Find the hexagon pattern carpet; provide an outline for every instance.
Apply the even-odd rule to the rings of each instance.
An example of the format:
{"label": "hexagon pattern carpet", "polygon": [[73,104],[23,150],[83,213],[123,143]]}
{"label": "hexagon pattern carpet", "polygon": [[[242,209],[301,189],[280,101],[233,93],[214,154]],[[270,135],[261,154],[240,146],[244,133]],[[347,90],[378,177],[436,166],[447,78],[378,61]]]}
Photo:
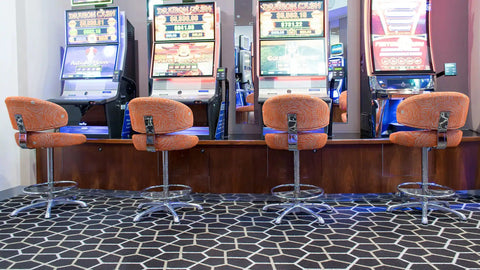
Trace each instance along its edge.
{"label": "hexagon pattern carpet", "polygon": [[12,210],[29,201],[26,196],[13,197],[0,202],[0,269],[212,269],[276,269],[434,269],[480,269],[480,193],[470,192],[460,192],[450,202],[452,206],[466,214],[469,220],[465,222],[457,220],[455,216],[439,212],[429,213],[430,223],[427,227],[420,223],[418,217],[421,213],[417,210],[385,212],[386,207],[401,200],[391,194],[329,194],[324,201],[336,208],[333,213],[320,213],[327,223],[321,226],[311,216],[298,214],[288,215],[280,226],[272,222],[277,215],[275,211],[262,212],[262,207],[267,203],[275,202],[275,198],[268,195],[252,194],[193,194],[190,199],[204,206],[203,212],[187,209],[178,211],[182,215],[180,224],[174,224],[168,214],[159,212],[135,224],[132,219],[137,212],[136,206],[143,201],[137,192],[94,190],[81,190],[76,197],[88,203],[88,209],[65,205],[52,210],[52,219],[44,219],[42,210],[33,210],[12,218],[8,216]]}

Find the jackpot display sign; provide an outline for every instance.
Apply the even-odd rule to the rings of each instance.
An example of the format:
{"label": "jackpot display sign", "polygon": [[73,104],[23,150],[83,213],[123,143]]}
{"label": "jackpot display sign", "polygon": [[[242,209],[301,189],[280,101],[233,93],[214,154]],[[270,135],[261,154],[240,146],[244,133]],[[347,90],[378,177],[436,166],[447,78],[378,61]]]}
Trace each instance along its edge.
{"label": "jackpot display sign", "polygon": [[66,11],[66,27],[67,45],[89,44],[96,43],[118,43],[118,27],[119,23],[118,8],[114,7],[115,8],[109,8],[86,10],[70,10]]}
{"label": "jackpot display sign", "polygon": [[155,42],[189,40],[211,40],[215,39],[215,20],[214,3],[203,4],[177,5],[154,5],[154,38]]}
{"label": "jackpot display sign", "polygon": [[324,37],[324,0],[318,1],[270,1],[260,2],[259,6],[260,22],[260,39],[291,38],[301,38]]}
{"label": "jackpot display sign", "polygon": [[160,43],[154,44],[154,48],[152,66],[152,72],[151,76],[154,78],[167,77],[194,77],[213,76],[214,58],[214,42],[195,42],[193,43]]}
{"label": "jackpot display sign", "polygon": [[429,0],[371,0],[371,41],[374,72],[380,72],[399,71],[430,72],[433,70],[430,56],[428,23]]}

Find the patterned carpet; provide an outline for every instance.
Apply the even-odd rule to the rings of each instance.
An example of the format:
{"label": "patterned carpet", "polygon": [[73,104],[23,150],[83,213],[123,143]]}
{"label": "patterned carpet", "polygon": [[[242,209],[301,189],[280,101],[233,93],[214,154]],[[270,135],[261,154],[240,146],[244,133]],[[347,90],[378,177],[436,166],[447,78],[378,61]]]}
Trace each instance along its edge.
{"label": "patterned carpet", "polygon": [[272,196],[257,194],[194,194],[190,199],[204,206],[203,213],[190,209],[178,210],[181,220],[180,224],[173,224],[171,216],[164,213],[156,213],[135,224],[132,220],[137,212],[136,206],[144,201],[137,192],[94,190],[79,190],[76,198],[87,202],[87,208],[64,206],[54,208],[51,219],[44,219],[44,209],[21,213],[16,217],[9,217],[9,213],[18,207],[29,203],[30,197],[21,195],[0,202],[0,269],[263,269],[423,269],[480,269],[480,192],[459,192],[457,197],[450,201],[452,207],[467,215],[468,222],[459,221],[455,215],[435,211],[430,213],[428,226],[421,225],[420,218],[421,212],[417,210],[385,212],[387,206],[401,201],[392,194],[329,194],[324,200],[336,209],[332,212],[321,213],[327,224],[319,226],[311,216],[298,214],[287,215],[281,225],[275,225],[272,220],[279,214],[274,211],[262,212],[263,205],[276,201]]}

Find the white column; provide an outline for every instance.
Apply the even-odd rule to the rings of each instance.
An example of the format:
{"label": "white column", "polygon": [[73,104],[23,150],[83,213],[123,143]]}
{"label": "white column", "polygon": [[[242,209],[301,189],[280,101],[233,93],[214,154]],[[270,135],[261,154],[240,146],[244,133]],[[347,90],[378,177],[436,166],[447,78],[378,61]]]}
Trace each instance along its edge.
{"label": "white column", "polygon": [[2,0],[0,3],[0,35],[2,38],[2,42],[0,42],[0,72],[2,78],[0,80],[0,126],[4,128],[0,135],[1,148],[0,155],[0,190],[4,190],[10,188],[20,185],[20,149],[16,144],[14,140],[14,131],[11,126],[6,107],[4,101],[7,96],[18,95],[19,87],[18,87],[17,64],[17,44],[16,21],[16,0]]}

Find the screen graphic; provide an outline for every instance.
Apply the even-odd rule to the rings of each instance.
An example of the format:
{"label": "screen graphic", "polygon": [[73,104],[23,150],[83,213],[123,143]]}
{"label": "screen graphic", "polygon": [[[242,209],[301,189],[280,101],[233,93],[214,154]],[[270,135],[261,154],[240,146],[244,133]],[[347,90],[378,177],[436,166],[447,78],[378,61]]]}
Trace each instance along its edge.
{"label": "screen graphic", "polygon": [[96,78],[108,78],[113,76],[117,54],[117,45],[96,45],[98,46],[67,47],[67,48],[63,65],[62,75],[62,79]]}
{"label": "screen graphic", "polygon": [[318,1],[306,1],[274,2],[272,1],[260,3],[260,38],[295,38],[324,37],[324,0]]}
{"label": "screen graphic", "polygon": [[151,73],[152,77],[190,77],[213,76],[214,58],[214,42],[197,42],[195,43],[168,43],[154,44],[154,50],[152,70]]}
{"label": "screen graphic", "polygon": [[325,50],[323,40],[292,40],[276,41],[273,40],[269,41],[260,41],[260,76],[326,76],[327,72],[326,69]]}
{"label": "screen graphic", "polygon": [[118,42],[118,23],[119,19],[118,14],[118,8],[104,8],[106,9],[84,10],[70,10],[66,12],[66,17],[67,45],[100,43],[109,43]]}
{"label": "screen graphic", "polygon": [[154,34],[156,42],[163,41],[196,40],[213,40],[215,32],[215,20],[214,4],[173,5],[154,5]]}
{"label": "screen graphic", "polygon": [[431,60],[428,39],[427,19],[428,17],[428,5],[427,0],[372,0],[371,33],[374,71],[432,71]]}

